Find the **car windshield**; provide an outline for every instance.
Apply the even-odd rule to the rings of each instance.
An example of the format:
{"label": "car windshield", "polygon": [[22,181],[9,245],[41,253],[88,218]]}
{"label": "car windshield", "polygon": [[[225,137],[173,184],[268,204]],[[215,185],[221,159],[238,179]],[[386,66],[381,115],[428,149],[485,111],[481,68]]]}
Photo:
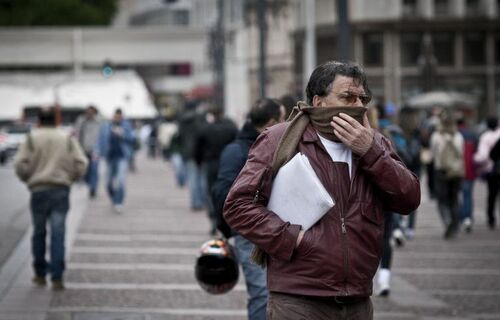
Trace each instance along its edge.
{"label": "car windshield", "polygon": [[25,127],[19,126],[21,127],[11,127],[7,129],[7,132],[10,134],[22,134],[30,132],[30,128],[29,127]]}

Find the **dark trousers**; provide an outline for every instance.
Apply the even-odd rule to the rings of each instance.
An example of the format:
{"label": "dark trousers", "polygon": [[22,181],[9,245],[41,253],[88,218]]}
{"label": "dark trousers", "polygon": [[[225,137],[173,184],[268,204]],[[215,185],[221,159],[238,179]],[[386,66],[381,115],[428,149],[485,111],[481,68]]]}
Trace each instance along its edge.
{"label": "dark trousers", "polygon": [[390,269],[392,262],[392,248],[390,242],[394,226],[393,225],[393,212],[386,212],[385,215],[384,230],[383,241],[383,252],[381,262],[381,268],[386,269]]}
{"label": "dark trousers", "polygon": [[[50,272],[52,280],[62,280],[65,264],[64,260],[65,252],[65,222],[67,214],[69,210],[69,188],[62,187],[41,191],[31,193],[31,212],[33,224],[32,249],[34,271],[37,276],[44,277]],[[47,223],[50,227],[50,265],[46,260],[45,254],[46,252],[46,247]]]}
{"label": "dark trousers", "polygon": [[369,320],[373,319],[373,307],[370,297],[360,298],[354,301],[347,303],[340,303],[333,298],[314,297],[310,297],[271,292],[268,302],[267,311],[267,319],[270,320],[352,320]]}
{"label": "dark trousers", "polygon": [[495,215],[495,205],[497,200],[500,187],[500,174],[490,173],[487,177],[488,193],[487,214],[488,222],[489,226],[494,227],[496,222]]}
{"label": "dark trousers", "polygon": [[453,237],[458,230],[459,224],[458,197],[461,186],[462,178],[447,178],[444,172],[440,171],[436,171],[436,188],[438,199],[438,209],[444,224],[446,227],[445,238]]}

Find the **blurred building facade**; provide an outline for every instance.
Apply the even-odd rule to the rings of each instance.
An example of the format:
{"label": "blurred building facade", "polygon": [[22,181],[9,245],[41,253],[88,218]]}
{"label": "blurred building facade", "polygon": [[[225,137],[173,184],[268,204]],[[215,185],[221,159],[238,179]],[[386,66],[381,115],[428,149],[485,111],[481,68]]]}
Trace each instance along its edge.
{"label": "blurred building facade", "polygon": [[[351,0],[347,3],[350,26],[352,59],[363,65],[369,77],[369,83],[375,95],[401,106],[412,96],[425,91],[438,90],[466,92],[475,97],[478,102],[476,115],[481,118],[488,114],[500,114],[500,0]],[[303,70],[307,1],[295,0],[285,1],[275,0],[284,3],[280,10],[268,13],[268,91],[270,96],[278,96],[290,90],[302,93],[305,86]],[[316,63],[320,63],[337,57],[338,18],[336,5],[337,1],[325,0],[315,0]],[[250,46],[249,56],[250,96],[258,94],[256,80],[258,48]],[[248,42],[255,44],[255,21],[250,20],[248,31]]]}
{"label": "blurred building facade", "polygon": [[[259,22],[256,9],[261,0],[119,0],[117,13],[110,27],[68,27],[0,28],[0,72],[4,74],[24,72],[67,73],[78,77],[79,73],[100,72],[106,64],[117,70],[133,69],[144,79],[150,91],[154,92],[159,103],[166,106],[178,104],[184,93],[210,91],[216,78],[213,59],[214,51],[213,35],[218,17],[218,5],[223,4],[225,63],[225,109],[227,114],[238,122],[242,121],[251,103],[259,97],[260,78],[259,73]],[[381,96],[401,107],[407,99],[421,92],[432,90],[451,90],[470,93],[478,99],[478,117],[493,113],[500,114],[500,0],[347,0],[351,40],[352,59],[364,65],[375,96]],[[338,23],[337,0],[267,0],[266,22],[267,66],[266,90],[268,96],[278,97],[286,93],[303,95],[305,80],[311,70],[303,71],[307,21],[313,20],[316,46],[313,60],[318,64],[338,57]],[[311,2],[314,7],[313,16],[307,13]]]}

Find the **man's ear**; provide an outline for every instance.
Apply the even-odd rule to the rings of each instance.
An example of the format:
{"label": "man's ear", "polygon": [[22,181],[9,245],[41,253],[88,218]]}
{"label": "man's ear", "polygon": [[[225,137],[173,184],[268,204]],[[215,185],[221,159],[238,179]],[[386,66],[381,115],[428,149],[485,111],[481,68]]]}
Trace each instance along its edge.
{"label": "man's ear", "polygon": [[312,106],[316,107],[317,106],[321,106],[322,102],[322,100],[320,96],[316,95],[315,95],[312,100]]}

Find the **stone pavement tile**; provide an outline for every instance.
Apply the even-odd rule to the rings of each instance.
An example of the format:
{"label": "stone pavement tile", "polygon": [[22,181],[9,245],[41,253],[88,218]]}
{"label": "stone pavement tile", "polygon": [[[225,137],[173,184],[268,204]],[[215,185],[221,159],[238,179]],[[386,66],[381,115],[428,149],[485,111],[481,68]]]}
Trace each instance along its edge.
{"label": "stone pavement tile", "polygon": [[69,270],[65,277],[67,282],[71,282],[110,283],[138,283],[145,284],[184,283],[191,283],[195,282],[194,267],[189,270],[182,271],[172,270],[161,271],[155,270]]}
{"label": "stone pavement tile", "polygon": [[8,313],[0,312],[0,319],[3,320],[48,320],[46,317],[45,312],[43,313],[25,312],[19,313],[21,312]]}
{"label": "stone pavement tile", "polygon": [[195,256],[174,255],[158,254],[127,254],[119,253],[121,254],[105,253],[81,253],[71,256],[70,262],[97,263],[133,263],[143,261],[151,263],[161,263],[168,264],[172,263],[187,264],[193,264],[196,258]]}
{"label": "stone pavement tile", "polygon": [[65,290],[64,294],[54,295],[53,299],[51,303],[51,307],[85,307],[96,308],[100,307],[135,308],[158,308],[181,309],[215,309],[219,310],[240,308],[246,306],[246,293],[243,291],[231,291],[230,293],[222,295],[210,295],[198,289],[192,290],[138,290],[134,289],[120,290],[102,290],[98,289],[86,290],[74,290],[69,288]]}
{"label": "stone pavement tile", "polygon": [[49,303],[51,299],[51,294],[47,288],[29,287],[31,288],[17,287],[13,287],[0,303],[0,312],[14,312],[18,311],[29,312],[42,312],[46,310],[46,307]]}

